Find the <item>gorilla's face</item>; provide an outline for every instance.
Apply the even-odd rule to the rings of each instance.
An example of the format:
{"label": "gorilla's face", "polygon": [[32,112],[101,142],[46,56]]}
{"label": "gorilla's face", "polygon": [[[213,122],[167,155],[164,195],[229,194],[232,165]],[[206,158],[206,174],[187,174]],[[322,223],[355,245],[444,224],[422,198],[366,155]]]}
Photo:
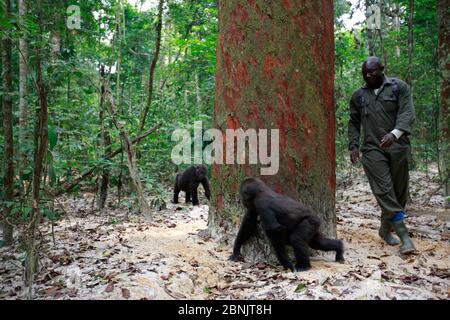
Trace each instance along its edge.
{"label": "gorilla's face", "polygon": [[248,208],[252,207],[253,203],[254,196],[253,196],[247,192],[242,192],[241,190],[241,198],[243,205],[247,208]]}
{"label": "gorilla's face", "polygon": [[260,192],[261,192],[264,187],[263,183],[259,179],[253,178],[248,178],[241,184],[240,191],[241,199],[243,203],[243,205],[247,208],[252,208],[253,206],[253,202],[256,195]]}
{"label": "gorilla's face", "polygon": [[199,165],[198,167],[197,165],[195,171],[196,181],[203,181],[207,175],[207,170],[206,166],[202,165]]}

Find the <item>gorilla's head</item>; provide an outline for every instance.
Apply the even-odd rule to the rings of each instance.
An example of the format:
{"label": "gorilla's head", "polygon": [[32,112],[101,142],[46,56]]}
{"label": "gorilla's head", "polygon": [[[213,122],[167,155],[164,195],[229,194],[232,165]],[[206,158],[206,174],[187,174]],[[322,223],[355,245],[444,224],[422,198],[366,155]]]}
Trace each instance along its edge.
{"label": "gorilla's head", "polygon": [[198,181],[199,182],[204,180],[207,175],[207,167],[204,165],[197,165],[195,168],[195,173],[196,181]]}
{"label": "gorilla's head", "polygon": [[241,183],[240,190],[241,199],[245,207],[249,208],[253,207],[253,201],[256,195],[261,192],[267,188],[268,188],[264,182],[257,178],[248,178],[246,179]]}

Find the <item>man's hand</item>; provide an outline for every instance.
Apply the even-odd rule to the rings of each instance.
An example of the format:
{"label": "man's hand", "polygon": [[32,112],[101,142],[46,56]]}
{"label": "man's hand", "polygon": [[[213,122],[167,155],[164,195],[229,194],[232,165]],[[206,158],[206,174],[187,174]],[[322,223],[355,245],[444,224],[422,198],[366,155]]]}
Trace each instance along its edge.
{"label": "man's hand", "polygon": [[354,164],[358,161],[359,157],[359,148],[357,147],[353,147],[351,151],[351,162]]}
{"label": "man's hand", "polygon": [[394,142],[396,139],[396,138],[393,133],[388,133],[383,137],[379,146],[382,148],[387,148],[391,146]]}

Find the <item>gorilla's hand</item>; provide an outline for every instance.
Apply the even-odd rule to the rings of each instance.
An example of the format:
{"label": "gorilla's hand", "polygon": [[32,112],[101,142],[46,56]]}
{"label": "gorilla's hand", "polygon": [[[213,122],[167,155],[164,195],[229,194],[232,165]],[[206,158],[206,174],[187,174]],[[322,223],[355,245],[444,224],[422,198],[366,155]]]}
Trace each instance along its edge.
{"label": "gorilla's hand", "polygon": [[297,266],[296,268],[295,266],[295,271],[297,272],[301,272],[306,271],[311,269],[311,267],[301,267]]}
{"label": "gorilla's hand", "polygon": [[293,272],[297,269],[294,267],[294,264],[290,263],[289,264],[285,264],[283,265],[284,269],[288,270],[292,272]]}

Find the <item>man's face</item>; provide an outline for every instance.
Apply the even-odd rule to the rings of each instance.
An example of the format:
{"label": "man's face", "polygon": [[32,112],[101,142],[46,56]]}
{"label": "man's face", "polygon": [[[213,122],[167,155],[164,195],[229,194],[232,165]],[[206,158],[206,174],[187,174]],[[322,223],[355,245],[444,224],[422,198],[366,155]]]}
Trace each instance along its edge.
{"label": "man's face", "polygon": [[364,80],[369,88],[376,89],[378,88],[382,85],[383,81],[383,67],[378,63],[369,61],[365,63],[364,63],[362,71]]}

